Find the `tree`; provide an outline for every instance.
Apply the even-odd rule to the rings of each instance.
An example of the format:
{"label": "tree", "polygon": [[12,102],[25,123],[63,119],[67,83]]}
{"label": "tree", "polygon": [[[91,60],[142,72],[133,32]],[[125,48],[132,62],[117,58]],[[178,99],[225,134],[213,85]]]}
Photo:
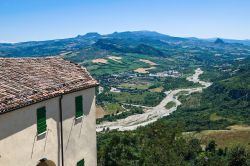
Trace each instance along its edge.
{"label": "tree", "polygon": [[244,148],[242,147],[237,146],[237,147],[234,148],[230,151],[228,160],[229,164],[229,166],[247,166],[247,154]]}
{"label": "tree", "polygon": [[196,158],[198,154],[202,151],[202,146],[201,148],[200,141],[197,139],[192,139],[187,143],[189,143],[188,152],[185,157],[185,160],[191,160]]}
{"label": "tree", "polygon": [[215,152],[217,144],[216,144],[214,140],[213,140],[211,141],[210,141],[206,148],[206,151],[213,152]]}

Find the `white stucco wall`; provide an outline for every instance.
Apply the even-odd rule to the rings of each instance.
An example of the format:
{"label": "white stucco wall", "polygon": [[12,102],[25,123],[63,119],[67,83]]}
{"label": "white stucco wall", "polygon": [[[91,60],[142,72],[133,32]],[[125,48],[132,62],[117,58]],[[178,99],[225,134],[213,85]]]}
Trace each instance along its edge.
{"label": "white stucco wall", "polygon": [[[0,166],[35,166],[40,159],[45,157],[55,162],[59,166],[61,165],[60,152],[60,135],[59,112],[59,96],[24,108],[0,115]],[[85,159],[85,166],[96,166],[96,143],[95,120],[95,88],[91,88],[86,90],[64,95],[62,100],[63,120],[64,153],[65,162],[64,166],[74,166],[80,159]],[[44,106],[46,107],[47,126],[48,132],[42,137],[37,137],[36,114],[36,109]],[[75,121],[75,96],[83,95],[84,108],[85,116],[81,119]]]}
{"label": "white stucco wall", "polygon": [[[63,108],[63,130],[64,146],[65,166],[76,166],[77,162],[83,159],[85,160],[85,166],[97,166],[96,138],[96,134],[95,103],[95,88],[91,88],[84,91],[74,93],[64,96],[62,104]],[[84,96],[83,97],[83,106],[84,116],[76,121],[75,116],[75,97],[80,95]]]}

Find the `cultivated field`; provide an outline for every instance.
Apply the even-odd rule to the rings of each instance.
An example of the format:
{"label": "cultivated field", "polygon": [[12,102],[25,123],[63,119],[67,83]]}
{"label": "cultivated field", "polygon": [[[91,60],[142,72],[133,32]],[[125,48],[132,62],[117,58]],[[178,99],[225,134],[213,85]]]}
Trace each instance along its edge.
{"label": "cultivated field", "polygon": [[146,63],[152,66],[154,66],[159,65],[149,60],[143,59],[138,60],[145,63]]}
{"label": "cultivated field", "polygon": [[155,67],[152,67],[148,68],[139,68],[133,71],[135,72],[143,74],[149,73],[149,70],[155,69]]}
{"label": "cultivated field", "polygon": [[110,59],[117,62],[121,63],[121,61],[122,57],[112,56],[108,56],[108,59]]}
{"label": "cultivated field", "polygon": [[97,59],[92,60],[93,63],[97,63],[106,64],[108,63],[106,59],[99,58]]}

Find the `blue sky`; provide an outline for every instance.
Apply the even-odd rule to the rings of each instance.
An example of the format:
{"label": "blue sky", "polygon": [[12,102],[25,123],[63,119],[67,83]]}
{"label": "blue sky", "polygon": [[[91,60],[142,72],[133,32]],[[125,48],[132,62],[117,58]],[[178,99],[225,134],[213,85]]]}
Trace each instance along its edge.
{"label": "blue sky", "polygon": [[73,37],[79,34],[84,34],[88,32],[97,32],[104,34],[110,33],[118,31],[151,30],[174,36],[209,38],[216,37],[240,39],[250,39],[250,0],[0,0],[0,42],[14,42],[36,40],[41,40]]}

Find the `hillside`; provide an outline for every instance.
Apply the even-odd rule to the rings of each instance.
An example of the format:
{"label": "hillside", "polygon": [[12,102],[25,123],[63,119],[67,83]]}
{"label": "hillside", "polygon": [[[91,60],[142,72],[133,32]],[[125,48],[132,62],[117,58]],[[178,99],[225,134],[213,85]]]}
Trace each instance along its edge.
{"label": "hillside", "polygon": [[[250,46],[244,41],[221,39],[206,40],[195,38],[174,37],[150,31],[136,31],[134,32],[117,32],[106,35],[101,35],[97,33],[89,33],[85,35],[80,35],[74,38],[44,41],[27,42],[11,44],[0,43],[0,57],[26,57],[59,56],[84,66],[100,83],[100,87],[96,90],[97,98],[97,123],[101,125],[105,123],[109,124],[124,120],[129,127],[137,122],[146,123],[145,127],[141,127],[136,130],[123,132],[113,131],[108,127],[104,127],[98,134],[98,155],[99,165],[151,165],[156,163],[163,166],[166,161],[170,165],[229,165],[234,153],[241,153],[243,158],[248,160],[249,153],[244,149],[250,150],[249,134],[250,116]],[[130,117],[140,117],[137,121]],[[127,123],[126,118],[133,120]],[[148,126],[149,122],[156,122]],[[229,141],[220,141],[225,138]],[[168,111],[167,116],[163,111]],[[163,156],[170,156],[169,159]],[[167,103],[163,101],[172,101]]]}
{"label": "hillside", "polygon": [[[195,38],[187,38],[175,37],[162,34],[156,32],[148,31],[136,31],[132,32],[128,31],[129,32],[116,32],[112,34],[105,35],[101,35],[97,33],[88,33],[84,35],[79,35],[73,38],[62,39],[43,41],[34,41],[18,43],[0,43],[0,56],[3,57],[12,56],[10,57],[29,56],[53,56],[73,52],[79,52],[80,55],[84,54],[87,50],[92,49],[93,53],[98,50],[98,46],[101,49],[115,51],[126,51],[127,49],[134,48],[130,51],[137,52],[136,46],[143,44],[160,49],[165,48],[163,49],[167,51],[172,48],[182,48],[189,47],[189,49],[196,47],[205,47],[214,48],[218,47],[211,41],[204,40]],[[241,48],[248,47],[243,45],[237,44],[232,44],[229,46],[235,48],[235,46]],[[237,41],[234,43],[245,43],[242,41]],[[225,45],[225,49],[228,49]]]}

